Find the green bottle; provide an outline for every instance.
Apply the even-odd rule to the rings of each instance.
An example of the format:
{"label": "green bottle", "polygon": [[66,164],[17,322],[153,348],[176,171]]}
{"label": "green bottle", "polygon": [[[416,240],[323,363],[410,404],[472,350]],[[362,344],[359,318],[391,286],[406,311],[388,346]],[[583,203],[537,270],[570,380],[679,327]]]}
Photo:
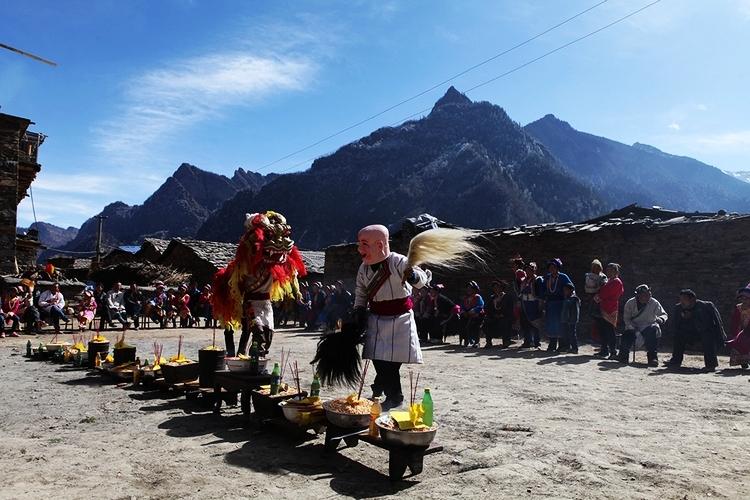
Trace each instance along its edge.
{"label": "green bottle", "polygon": [[320,395],[320,387],[321,387],[318,375],[319,374],[315,373],[313,381],[312,380],[310,395],[312,397],[319,397]]}
{"label": "green bottle", "polygon": [[32,356],[32,345],[30,341],[31,340],[28,340],[26,346],[26,357],[31,358]]}
{"label": "green bottle", "polygon": [[433,424],[433,402],[429,388],[425,388],[424,393],[422,400],[422,408],[424,412],[423,417],[423,423],[427,426],[431,427]]}
{"label": "green bottle", "polygon": [[274,363],[274,367],[271,374],[270,393],[272,395],[276,395],[279,393],[280,379],[280,370],[279,363]]}

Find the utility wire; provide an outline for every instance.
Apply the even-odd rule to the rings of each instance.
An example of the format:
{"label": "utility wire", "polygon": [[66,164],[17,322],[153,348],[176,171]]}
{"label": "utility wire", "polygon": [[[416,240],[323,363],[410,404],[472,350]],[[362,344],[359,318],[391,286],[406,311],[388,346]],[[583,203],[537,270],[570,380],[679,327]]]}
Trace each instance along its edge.
{"label": "utility wire", "polygon": [[[648,4],[595,30],[568,42],[537,57],[488,80],[482,82],[470,88],[463,93],[466,94],[512,74],[561,50],[586,39],[600,32],[626,20],[662,1],[663,0],[656,0]],[[410,119],[423,114],[432,109],[432,106],[409,115],[391,124],[390,126],[396,126]],[[312,161],[324,155],[318,155],[313,158],[296,163],[285,169],[280,170],[276,173],[284,173],[296,167],[308,162]],[[324,141],[319,141],[316,145]],[[295,153],[284,158],[291,156]]]}
{"label": "utility wire", "polygon": [[416,99],[470,72],[530,43],[548,33],[568,23],[609,1],[603,0],[588,8],[529,38],[462,71],[430,87],[383,110],[327,136],[311,144],[286,155],[260,167],[255,171],[262,171],[280,162],[316,146],[378,117],[390,111]]}

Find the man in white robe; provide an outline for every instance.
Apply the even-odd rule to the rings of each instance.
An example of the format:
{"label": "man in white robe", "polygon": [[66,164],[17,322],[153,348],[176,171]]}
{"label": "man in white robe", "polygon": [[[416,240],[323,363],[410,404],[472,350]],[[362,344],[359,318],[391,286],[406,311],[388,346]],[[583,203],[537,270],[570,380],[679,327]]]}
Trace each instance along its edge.
{"label": "man in white robe", "polygon": [[412,287],[420,288],[427,284],[428,276],[421,268],[407,268],[407,257],[389,250],[389,234],[386,227],[378,225],[364,227],[358,234],[358,249],[363,261],[357,273],[355,297],[355,310],[360,314],[369,307],[363,358],[372,360],[376,375],[372,388],[374,398],[385,394],[387,399],[383,405],[384,410],[400,407],[404,399],[401,388],[400,369],[402,364],[422,363],[422,355],[411,300]]}

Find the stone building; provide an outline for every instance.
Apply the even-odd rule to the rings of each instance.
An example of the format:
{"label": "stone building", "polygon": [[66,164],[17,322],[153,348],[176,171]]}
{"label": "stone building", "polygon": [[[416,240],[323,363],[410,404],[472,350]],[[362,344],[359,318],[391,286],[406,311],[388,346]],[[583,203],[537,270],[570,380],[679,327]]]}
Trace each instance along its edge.
{"label": "stone building", "polygon": [[28,119],[0,113],[0,274],[15,274],[22,268],[35,265],[37,252],[41,246],[36,235],[31,231],[21,236],[16,236],[17,218],[17,206],[27,194],[28,189],[41,168],[37,161],[38,148],[43,143],[45,138],[43,134],[27,131],[32,122]]}
{"label": "stone building", "polygon": [[142,243],[140,249],[135,253],[136,260],[155,263],[160,259],[170,242],[170,240],[154,238],[145,238]]}
{"label": "stone building", "polygon": [[[536,261],[542,270],[549,259],[558,257],[564,262],[564,269],[580,290],[592,259],[599,258],[603,263],[616,262],[622,265],[622,277],[626,290],[623,301],[633,295],[634,288],[641,283],[652,285],[655,297],[669,310],[676,301],[681,288],[691,288],[703,299],[714,301],[724,317],[728,322],[737,289],[750,281],[750,252],[747,245],[750,232],[750,216],[724,213],[715,214],[683,213],[655,208],[651,209],[631,206],[584,223],[554,223],[478,232],[477,240],[486,252],[486,265],[445,274],[436,269],[434,281],[445,283],[449,297],[459,299],[468,280],[477,280],[485,292],[493,279],[512,280],[509,262],[513,256],[520,255],[526,260]],[[360,260],[355,244],[331,246],[326,251],[326,282],[341,279],[352,286]],[[392,238],[392,250],[406,254],[413,233],[399,230]]]}

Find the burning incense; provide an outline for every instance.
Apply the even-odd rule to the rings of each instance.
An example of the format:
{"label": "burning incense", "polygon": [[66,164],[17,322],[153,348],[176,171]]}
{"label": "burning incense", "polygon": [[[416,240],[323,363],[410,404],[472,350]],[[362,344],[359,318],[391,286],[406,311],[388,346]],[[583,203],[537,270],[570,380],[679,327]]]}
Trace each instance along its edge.
{"label": "burning incense", "polygon": [[216,333],[216,328],[214,325],[213,329],[212,346],[214,349],[216,345],[215,343]]}
{"label": "burning incense", "polygon": [[178,349],[177,358],[178,360],[181,359],[181,349],[182,345],[183,337],[182,335],[179,336],[178,345]]}
{"label": "burning incense", "polygon": [[297,361],[295,361],[294,366],[295,367],[294,372],[294,376],[297,388],[297,394],[299,398],[301,395],[300,379],[299,374],[299,370],[298,366]]}
{"label": "burning incense", "polygon": [[361,397],[361,395],[366,377],[370,361],[368,358],[365,363],[364,369],[361,378],[358,392],[358,396],[357,399],[359,400]]}

